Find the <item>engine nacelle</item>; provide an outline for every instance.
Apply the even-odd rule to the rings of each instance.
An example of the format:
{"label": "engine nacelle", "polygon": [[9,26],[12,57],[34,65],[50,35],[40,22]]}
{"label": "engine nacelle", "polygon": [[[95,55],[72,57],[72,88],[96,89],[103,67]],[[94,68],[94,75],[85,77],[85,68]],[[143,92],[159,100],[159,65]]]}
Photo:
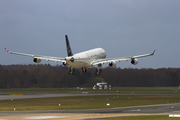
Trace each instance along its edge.
{"label": "engine nacelle", "polygon": [[65,60],[69,61],[74,62],[74,58],[72,57],[66,57]]}
{"label": "engine nacelle", "polygon": [[134,66],[135,65],[138,63],[138,59],[134,58],[131,60],[131,62]]}
{"label": "engine nacelle", "polygon": [[33,62],[38,63],[42,62],[41,61],[41,59],[35,58],[34,57]]}
{"label": "engine nacelle", "polygon": [[116,62],[113,61],[109,63],[110,68],[111,67],[115,67],[116,66]]}
{"label": "engine nacelle", "polygon": [[63,62],[64,67],[65,66],[70,66],[65,62]]}

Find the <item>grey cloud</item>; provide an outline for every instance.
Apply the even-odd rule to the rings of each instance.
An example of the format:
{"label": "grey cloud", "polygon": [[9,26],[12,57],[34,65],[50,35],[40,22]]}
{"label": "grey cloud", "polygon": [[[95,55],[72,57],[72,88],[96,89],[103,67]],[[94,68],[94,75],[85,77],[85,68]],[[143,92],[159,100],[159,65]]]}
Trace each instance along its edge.
{"label": "grey cloud", "polygon": [[[18,0],[14,1],[10,0],[0,0],[0,39],[1,57],[0,64],[26,64],[33,63],[31,58],[7,54],[3,49],[5,47],[13,51],[46,55],[66,57],[66,53],[64,35],[68,33],[71,46],[74,53],[97,47],[102,47],[106,50],[108,57],[119,57],[128,56],[152,52],[155,48],[157,50],[155,56],[140,59],[138,65],[134,66],[129,63],[131,62],[122,62],[117,65],[123,68],[128,67],[143,68],[178,67],[179,51],[179,46],[180,16],[178,11],[180,11],[180,0],[175,0],[171,1],[167,0],[135,0],[91,0],[92,1],[84,0],[71,1],[63,0],[62,1],[56,0]],[[55,62],[49,62],[54,66]]]}

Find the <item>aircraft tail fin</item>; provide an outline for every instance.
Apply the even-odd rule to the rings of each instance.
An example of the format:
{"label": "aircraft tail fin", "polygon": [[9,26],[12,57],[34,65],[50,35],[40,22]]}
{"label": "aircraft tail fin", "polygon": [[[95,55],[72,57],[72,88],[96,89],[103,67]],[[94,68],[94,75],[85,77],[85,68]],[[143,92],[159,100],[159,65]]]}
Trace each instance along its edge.
{"label": "aircraft tail fin", "polygon": [[68,38],[68,37],[69,36],[65,35],[66,42],[67,52],[68,57],[69,56],[73,56],[73,55],[70,45]]}

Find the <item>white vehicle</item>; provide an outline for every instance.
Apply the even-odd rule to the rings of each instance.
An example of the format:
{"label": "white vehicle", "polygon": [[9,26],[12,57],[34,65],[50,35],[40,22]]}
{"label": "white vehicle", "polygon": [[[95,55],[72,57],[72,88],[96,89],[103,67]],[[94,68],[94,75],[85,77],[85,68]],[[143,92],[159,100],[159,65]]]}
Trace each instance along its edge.
{"label": "white vehicle", "polygon": [[30,56],[32,57],[34,62],[36,63],[40,63],[42,59],[45,59],[47,61],[51,60],[57,62],[63,62],[64,67],[65,66],[69,66],[71,67],[69,73],[70,74],[74,74],[75,70],[75,68],[82,68],[82,72],[86,72],[88,67],[91,67],[97,65],[97,68],[95,73],[96,75],[100,75],[101,71],[103,71],[99,68],[105,63],[109,63],[109,66],[114,67],[115,67],[117,62],[119,62],[123,60],[128,61],[126,60],[131,60],[131,63],[134,65],[136,65],[138,62],[137,58],[149,56],[154,55],[155,51],[154,49],[153,53],[149,54],[140,55],[128,57],[117,58],[105,59],[106,58],[106,54],[105,50],[101,48],[97,48],[82,52],[75,54],[73,54],[69,43],[68,37],[69,36],[65,35],[67,51],[67,57],[64,58],[58,57],[45,56],[39,55],[29,54],[14,52],[9,51],[5,48],[6,51],[11,54],[22,55],[26,56]]}

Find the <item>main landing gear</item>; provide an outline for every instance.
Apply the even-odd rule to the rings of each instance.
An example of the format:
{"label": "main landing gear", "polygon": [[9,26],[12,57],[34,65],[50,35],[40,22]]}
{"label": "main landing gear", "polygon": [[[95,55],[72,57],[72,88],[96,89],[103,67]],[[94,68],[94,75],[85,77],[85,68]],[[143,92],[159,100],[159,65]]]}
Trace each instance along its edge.
{"label": "main landing gear", "polygon": [[100,75],[102,71],[103,70],[99,68],[103,65],[102,64],[98,64],[98,68],[96,70],[95,75]]}
{"label": "main landing gear", "polygon": [[[75,71],[75,68],[71,67],[69,73],[69,75],[74,75]],[[86,68],[82,68],[82,72],[85,73],[87,72],[87,69]]]}
{"label": "main landing gear", "polygon": [[74,75],[75,69],[72,67],[71,66],[69,73],[69,75]]}
{"label": "main landing gear", "polygon": [[86,73],[87,71],[87,69],[83,67],[82,70],[83,73]]}
{"label": "main landing gear", "polygon": [[[102,71],[102,69],[100,69],[101,65],[98,65],[98,68],[96,70],[95,75],[100,75]],[[69,75],[74,75],[75,71],[75,68],[71,67],[69,73]],[[87,69],[83,67],[82,70],[83,73],[86,73],[87,71]]]}
{"label": "main landing gear", "polygon": [[102,71],[103,70],[98,67],[96,70],[95,75],[100,75]]}

